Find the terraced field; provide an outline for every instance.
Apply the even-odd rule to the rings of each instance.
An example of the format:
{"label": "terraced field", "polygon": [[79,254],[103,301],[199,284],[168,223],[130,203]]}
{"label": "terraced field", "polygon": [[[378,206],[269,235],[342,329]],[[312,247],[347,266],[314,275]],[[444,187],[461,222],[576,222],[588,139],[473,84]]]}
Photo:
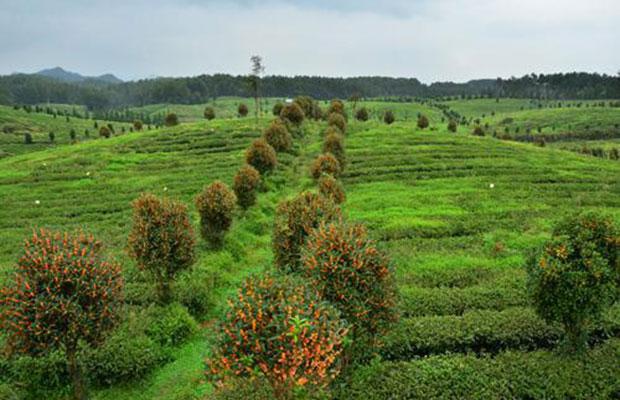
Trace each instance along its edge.
{"label": "terraced field", "polygon": [[[577,210],[602,210],[620,221],[620,163],[557,149],[469,135],[462,127],[457,135],[447,132],[439,110],[418,104],[368,103],[375,111],[386,105],[397,112],[397,122],[389,126],[374,120],[364,123],[350,120],[346,141],[348,164],[343,179],[348,198],[342,209],[350,220],[365,223],[396,266],[401,319],[385,337],[377,359],[355,369],[347,383],[333,393],[339,398],[607,398],[619,393],[620,309],[616,305],[595,329],[586,365],[553,352],[561,337],[560,327],[542,322],[529,306],[522,267],[527,249],[546,239],[553,225],[563,214]],[[0,221],[0,268],[5,275],[12,269],[23,239],[35,225],[67,230],[82,226],[98,235],[123,264],[129,302],[138,305],[152,301],[145,289],[146,281],[124,252],[131,216],[130,202],[144,191],[168,195],[188,203],[194,227],[199,223],[193,200],[204,185],[217,178],[229,183],[242,162],[244,149],[259,135],[251,118],[190,122],[179,126],[8,157],[0,161]],[[156,369],[140,382],[95,389],[94,399],[186,399],[210,397],[213,388],[203,380],[203,360],[209,350],[213,319],[220,316],[225,299],[247,274],[271,269],[271,231],[274,209],[279,200],[315,186],[307,171],[311,161],[320,151],[322,122],[305,124],[306,138],[296,140],[292,154],[279,154],[279,166],[259,195],[258,205],[245,212],[239,211],[222,250],[212,251],[199,241],[197,261],[192,270],[180,278],[178,288],[208,287],[211,305],[198,336],[176,350],[174,359]],[[434,130],[422,131],[415,127],[416,112],[428,113]],[[54,392],[50,398],[63,396]]]}

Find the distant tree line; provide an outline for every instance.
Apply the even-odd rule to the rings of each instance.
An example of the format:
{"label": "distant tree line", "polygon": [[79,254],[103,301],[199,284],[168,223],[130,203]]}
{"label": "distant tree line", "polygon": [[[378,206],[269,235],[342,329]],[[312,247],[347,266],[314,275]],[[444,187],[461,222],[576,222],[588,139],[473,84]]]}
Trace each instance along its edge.
{"label": "distant tree line", "polygon": [[[307,95],[316,99],[349,98],[353,95],[360,97],[457,97],[461,98],[484,97],[506,97],[552,99],[620,99],[620,76],[614,76],[591,73],[560,73],[545,75],[530,74],[520,78],[472,80],[466,83],[438,82],[427,85],[413,78],[366,77],[342,78],[299,76],[294,77],[276,76],[261,77],[261,96],[272,97],[294,97],[298,95]],[[204,103],[212,99],[224,96],[254,96],[248,85],[248,77],[220,74],[181,78],[157,78],[114,84],[96,82],[68,83],[41,76],[24,74],[0,76],[0,104],[64,103],[85,105],[91,110],[98,110],[161,103],[195,104]]]}

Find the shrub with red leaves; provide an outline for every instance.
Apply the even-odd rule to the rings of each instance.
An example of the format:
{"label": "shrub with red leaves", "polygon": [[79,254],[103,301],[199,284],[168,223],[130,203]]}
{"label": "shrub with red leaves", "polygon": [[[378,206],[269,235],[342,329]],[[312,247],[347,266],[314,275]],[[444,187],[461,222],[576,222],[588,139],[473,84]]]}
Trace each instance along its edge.
{"label": "shrub with red leaves", "polygon": [[324,174],[330,175],[334,177],[338,177],[341,172],[341,168],[340,164],[338,160],[334,155],[329,153],[318,155],[314,161],[310,169],[311,175],[314,179],[318,179]]}
{"label": "shrub with red leaves", "polygon": [[289,275],[278,277],[270,276],[248,278],[235,296],[229,300],[229,308],[219,329],[219,337],[212,356],[207,361],[207,376],[224,388],[230,378],[264,376],[272,387],[275,397],[279,399],[291,399],[296,388],[325,387],[339,372],[339,358],[347,331],[345,323],[337,311],[328,303],[321,300],[316,291],[303,284],[300,280]]}
{"label": "shrub with red leaves", "polygon": [[260,173],[253,167],[249,165],[244,165],[237,173],[234,178],[233,187],[239,206],[246,209],[256,203],[256,191],[261,183]]}
{"label": "shrub with red leaves", "polygon": [[323,175],[318,181],[318,185],[319,193],[325,197],[331,200],[336,204],[342,204],[346,199],[346,195],[344,189],[342,185],[338,180],[333,177],[329,175]]}
{"label": "shrub with red leaves", "polygon": [[225,233],[230,229],[233,219],[233,213],[237,199],[235,194],[227,185],[217,179],[210,185],[205,187],[203,191],[196,198],[196,205],[200,215],[201,235],[214,246],[218,247],[222,244]]}
{"label": "shrub with red leaves", "polygon": [[341,171],[345,169],[346,159],[344,141],[343,136],[339,134],[335,133],[330,133],[325,136],[323,147],[323,153],[331,153],[338,160],[340,167]]}
{"label": "shrub with red leaves", "polygon": [[256,139],[246,151],[246,162],[257,170],[263,175],[275,169],[277,162],[276,153],[273,147],[267,143],[264,139]]}
{"label": "shrub with red leaves", "polygon": [[293,141],[292,137],[285,124],[281,119],[275,119],[265,130],[263,134],[263,138],[278,152],[285,152],[290,151],[293,145]]}
{"label": "shrub with red leaves", "polygon": [[76,360],[79,341],[96,347],[108,332],[116,325],[122,303],[123,282],[119,265],[104,258],[101,243],[91,235],[80,232],[72,234],[41,230],[25,241],[24,251],[18,262],[15,278],[12,284],[1,291],[0,327],[7,333],[11,348],[19,352],[35,355],[58,349],[65,350],[68,369],[72,379],[75,399],[83,399],[86,395],[81,371]]}

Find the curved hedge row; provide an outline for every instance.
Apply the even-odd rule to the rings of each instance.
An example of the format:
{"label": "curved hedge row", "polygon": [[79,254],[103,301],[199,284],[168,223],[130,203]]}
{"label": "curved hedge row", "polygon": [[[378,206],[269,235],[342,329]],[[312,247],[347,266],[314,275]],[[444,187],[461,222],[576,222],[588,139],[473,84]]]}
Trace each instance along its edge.
{"label": "curved hedge row", "polygon": [[[425,355],[456,352],[496,353],[505,349],[532,349],[553,347],[563,336],[563,329],[558,325],[550,325],[537,316],[532,308],[515,307],[500,312],[485,310],[468,312],[460,316],[436,316],[405,319],[395,326],[385,338],[380,353],[383,358],[389,360],[406,360]],[[620,307],[616,306],[607,313],[604,321],[596,328],[594,335],[599,338],[620,334]]]}
{"label": "curved hedge row", "polygon": [[386,399],[502,399],[591,399],[616,398],[620,393],[620,339],[612,339],[590,351],[581,358],[563,356],[551,351],[519,352],[505,352],[493,357],[477,357],[472,354],[467,355],[437,356],[411,362],[377,362],[358,369],[354,374],[349,385],[338,394],[337,399],[381,400]]}

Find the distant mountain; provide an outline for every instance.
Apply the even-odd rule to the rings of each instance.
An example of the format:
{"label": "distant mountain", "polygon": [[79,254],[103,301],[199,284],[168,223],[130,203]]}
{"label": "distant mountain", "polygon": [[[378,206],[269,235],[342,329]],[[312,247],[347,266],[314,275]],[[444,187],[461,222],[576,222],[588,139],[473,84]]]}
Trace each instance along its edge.
{"label": "distant mountain", "polygon": [[56,68],[45,69],[38,72],[36,74],[54,79],[59,81],[73,83],[80,83],[89,81],[94,82],[115,84],[124,82],[112,74],[106,74],[94,77],[84,76],[75,72],[67,71],[60,67],[54,67]]}

